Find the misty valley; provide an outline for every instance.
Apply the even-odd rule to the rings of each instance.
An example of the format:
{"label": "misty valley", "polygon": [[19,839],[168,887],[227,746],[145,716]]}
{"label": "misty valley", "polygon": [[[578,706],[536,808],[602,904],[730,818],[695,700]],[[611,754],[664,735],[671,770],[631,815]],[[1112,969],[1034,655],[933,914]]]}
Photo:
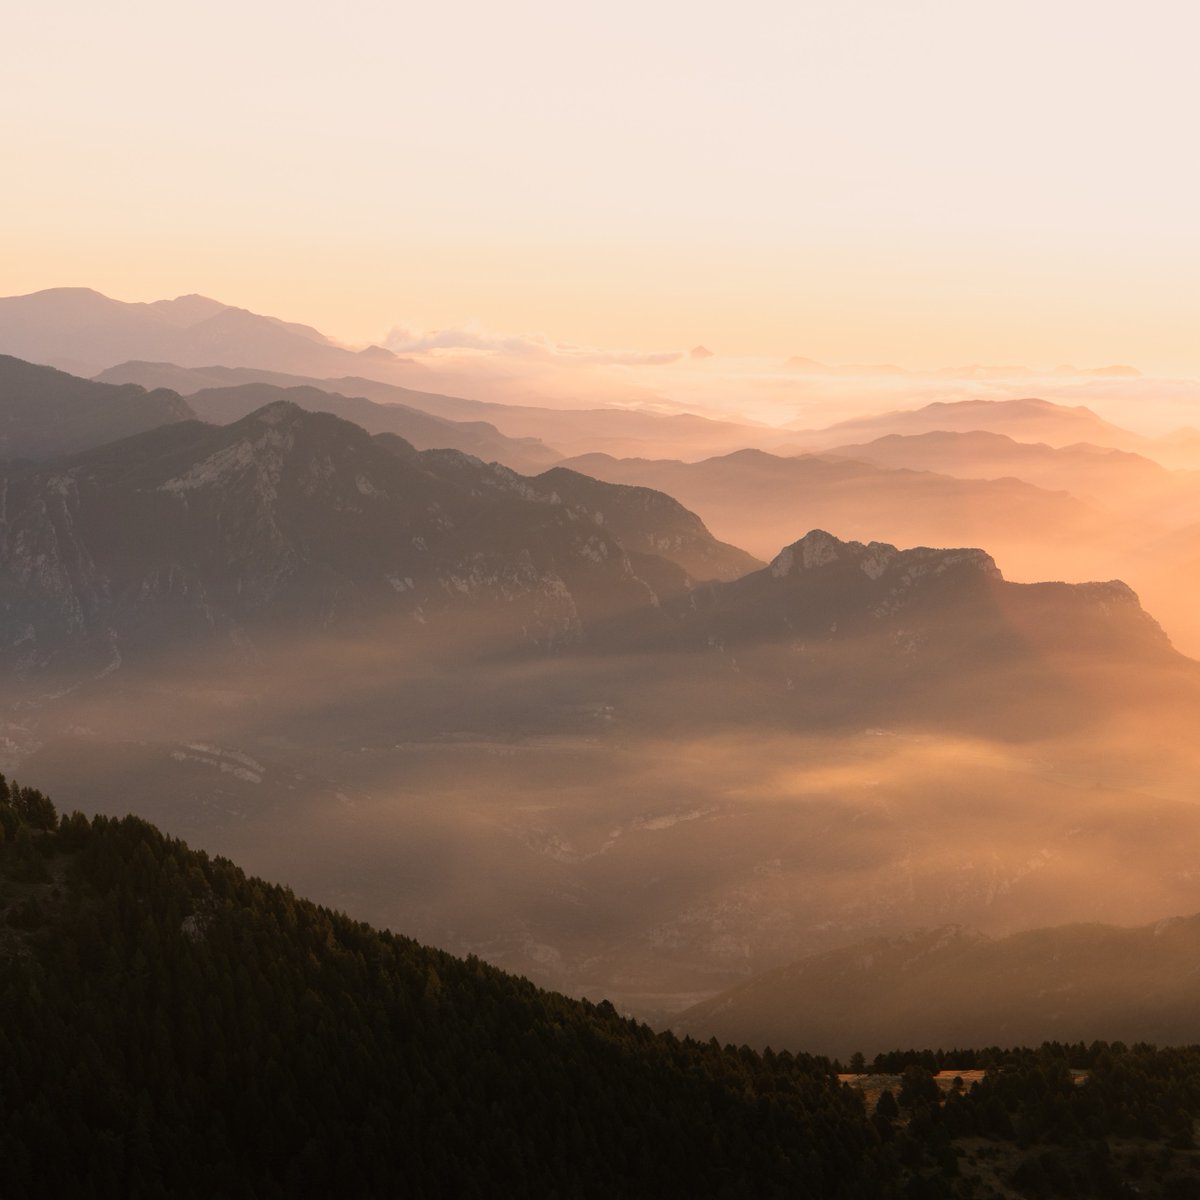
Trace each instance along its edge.
{"label": "misty valley", "polygon": [[[1171,1140],[1180,1177],[1194,1178],[1190,1123],[1200,1112],[1196,972],[1200,957],[1200,662],[1194,583],[1200,582],[1200,446],[1189,437],[1135,434],[1081,407],[1030,399],[930,403],[817,428],[785,428],[623,406],[536,406],[442,395],[403,357],[346,350],[313,331],[194,297],[140,307],[65,288],[0,302],[0,766],[6,774],[0,892],[11,1005],[45,972],[47,1029],[73,1039],[89,1022],[68,997],[69,939],[92,921],[130,962],[156,944],[172,973],[163,994],[224,969],[204,956],[242,946],[263,1025],[272,960],[306,999],[287,1020],[307,1030],[305,1004],[395,1066],[393,1035],[341,998],[358,988],[402,995],[406,1035],[445,1039],[456,1068],[512,1031],[573,1030],[570,1070],[628,1071],[656,1113],[705,1077],[688,1110],[698,1129],[742,1087],[800,1147],[773,1178],[818,1195],[1039,1195],[1036,1172],[1067,1171],[1078,1194],[1117,1195],[1135,1157]],[[943,1160],[952,1139],[988,1177],[982,1138],[1031,1144],[1043,1101],[1069,1135],[1125,1139],[1104,1165],[1011,1163],[975,1192]],[[428,1194],[498,1194],[449,1164],[478,1135],[421,1109],[458,1151],[420,1161]],[[80,951],[100,998],[158,1020],[136,970]],[[1170,1095],[1155,1120],[1116,1117],[1123,1070]],[[650,1169],[630,1159],[629,1175],[575,1175],[576,1194],[670,1194],[670,1184],[622,1191]],[[819,1164],[786,1109],[786,1094],[839,1131]],[[239,1144],[234,1159],[275,1182],[251,1194],[299,1194],[299,1176]],[[550,1194],[546,1150],[511,1170],[512,1194]],[[926,1074],[973,1068],[989,1046],[972,1088],[921,1094]],[[726,1156],[734,1164],[758,1135],[738,1108]],[[122,1194],[129,1162],[97,1149],[113,1178],[94,1194]],[[396,1180],[361,1169],[353,1195],[390,1194]],[[38,1067],[12,1047],[9,1088],[27,1088]],[[219,990],[195,1027],[219,1027],[233,1002]],[[721,1195],[773,1194],[733,1168]],[[159,1049],[183,1073],[197,1069],[168,1031]],[[495,1025],[456,1041],[473,1004]],[[209,1153],[200,1137],[162,1178]],[[1182,1066],[1146,1046],[1193,1046]],[[443,1067],[411,1068],[414,1096]],[[129,913],[167,913],[148,934]],[[44,1113],[21,1137],[51,1137]],[[588,1103],[613,1103],[612,1079]],[[306,1136],[325,1139],[333,1109]],[[901,1087],[904,1119],[886,1113]]]}

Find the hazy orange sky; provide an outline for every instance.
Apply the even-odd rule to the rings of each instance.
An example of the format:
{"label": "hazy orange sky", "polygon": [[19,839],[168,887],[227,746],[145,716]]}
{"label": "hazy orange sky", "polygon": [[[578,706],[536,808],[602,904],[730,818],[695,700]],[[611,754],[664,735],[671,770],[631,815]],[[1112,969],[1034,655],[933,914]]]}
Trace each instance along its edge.
{"label": "hazy orange sky", "polygon": [[1200,8],[1182,0],[1122,4],[1058,0],[798,0],[719,6],[661,2],[353,3],[345,8],[274,0],[87,4],[70,0],[9,11],[0,56],[6,115],[0,294],[82,284],[130,301],[195,292],[316,326],[352,342],[381,340],[394,323],[429,329],[468,322],[595,345],[650,350],[706,344],[727,354],[800,354],[837,362],[1131,362],[1151,371],[1200,372],[1200,172],[1193,144],[1200,105]]}

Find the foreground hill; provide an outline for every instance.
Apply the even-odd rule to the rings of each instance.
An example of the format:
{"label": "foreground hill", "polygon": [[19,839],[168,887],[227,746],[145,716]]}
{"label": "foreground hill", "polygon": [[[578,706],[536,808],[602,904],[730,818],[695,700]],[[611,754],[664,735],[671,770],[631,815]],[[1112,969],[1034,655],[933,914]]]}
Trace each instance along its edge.
{"label": "foreground hill", "polygon": [[162,388],[149,391],[135,384],[114,385],[95,382],[0,354],[0,459],[42,459],[76,452],[163,425],[193,418],[196,414],[178,394]]}
{"label": "foreground hill", "polygon": [[877,938],[808,958],[762,976],[680,1014],[672,1026],[678,1031],[763,1046],[808,1048],[845,1058],[860,1048],[870,1055],[893,1046],[1014,1044],[1066,1039],[1191,1043],[1200,1041],[1196,970],[1200,959],[1200,917],[1194,916],[1133,928],[1099,925],[1061,926],[993,938],[955,926],[889,939]]}
{"label": "foreground hill", "polygon": [[891,1193],[876,1137],[855,1094],[840,1088],[825,1062],[805,1057],[760,1057],[657,1035],[600,1007],[549,994],[474,960],[465,962],[321,909],[163,837],[141,821],[71,818],[56,833],[53,810],[41,795],[11,790],[0,776],[0,1188],[5,1196],[416,1195],[812,1195],[856,1198]]}
{"label": "foreground hill", "polygon": [[[350,920],[168,839],[140,820],[57,818],[51,800],[0,778],[0,1187],[5,1197],[70,1196],[630,1196],[983,1199],[998,1181],[1012,1195],[1044,1195],[1047,1175],[1066,1193],[1116,1197],[1134,1176],[1143,1195],[1179,1196],[1196,1174],[1190,1127],[1200,1109],[1200,1055],[1098,1044],[961,1055],[965,1065],[993,1067],[972,1089],[941,1093],[924,1065],[934,1054],[893,1055],[902,1110],[881,1101],[869,1118],[860,1091],[841,1085],[829,1060],[677,1039],[620,1018],[611,1005],[570,1001],[472,959],[464,961]],[[1089,1072],[1081,1087],[1068,1071],[1073,1065]]]}

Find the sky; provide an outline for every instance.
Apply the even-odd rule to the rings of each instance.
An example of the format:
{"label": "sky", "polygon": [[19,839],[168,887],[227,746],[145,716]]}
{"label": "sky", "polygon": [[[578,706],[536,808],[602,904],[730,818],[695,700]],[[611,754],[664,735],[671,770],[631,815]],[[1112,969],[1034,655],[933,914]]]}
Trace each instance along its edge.
{"label": "sky", "polygon": [[823,361],[928,367],[974,363],[1132,363],[1149,372],[1200,374],[1200,162],[1193,147],[1200,102],[1200,10],[1190,1],[1039,0],[749,0],[733,6],[667,2],[351,3],[343,8],[278,0],[52,2],[8,12],[0,60],[0,93],[6,114],[0,295],[80,284],[128,301],[195,293],[309,324],[354,344],[383,340],[390,329],[482,328],[648,353],[705,345],[725,355],[809,356]]}

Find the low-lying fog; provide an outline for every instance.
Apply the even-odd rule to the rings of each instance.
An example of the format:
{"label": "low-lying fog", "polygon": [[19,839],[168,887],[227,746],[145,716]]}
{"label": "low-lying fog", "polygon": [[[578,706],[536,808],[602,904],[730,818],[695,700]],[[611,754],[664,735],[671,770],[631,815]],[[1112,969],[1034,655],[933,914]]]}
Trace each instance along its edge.
{"label": "low-lying fog", "polygon": [[611,998],[647,1019],[660,1018],[754,973],[864,936],[956,922],[994,933],[1079,920],[1137,923],[1200,910],[1194,697],[1188,691],[1173,714],[1170,693],[1147,681],[1146,701],[1063,723],[1053,736],[1039,736],[1037,718],[1007,739],[934,730],[906,717],[908,696],[895,696],[888,726],[787,727],[788,719],[748,722],[734,704],[724,719],[712,676],[682,674],[665,659],[630,665],[560,660],[503,664],[457,672],[440,664],[437,644],[381,651],[376,639],[353,646],[341,642],[290,644],[240,672],[230,664],[181,663],[90,697],[86,688],[25,707],[5,731],[18,776],[45,789],[65,808],[140,813],[174,834],[326,904],[459,953],[471,952],[569,993]]}

